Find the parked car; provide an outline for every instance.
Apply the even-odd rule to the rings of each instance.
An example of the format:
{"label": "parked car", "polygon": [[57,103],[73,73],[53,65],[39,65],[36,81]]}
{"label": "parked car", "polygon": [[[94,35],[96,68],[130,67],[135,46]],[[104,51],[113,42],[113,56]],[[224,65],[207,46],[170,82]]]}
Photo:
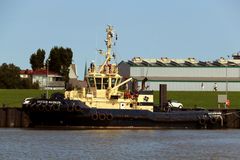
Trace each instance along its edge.
{"label": "parked car", "polygon": [[168,106],[174,108],[179,108],[179,109],[183,108],[183,104],[175,100],[168,100]]}

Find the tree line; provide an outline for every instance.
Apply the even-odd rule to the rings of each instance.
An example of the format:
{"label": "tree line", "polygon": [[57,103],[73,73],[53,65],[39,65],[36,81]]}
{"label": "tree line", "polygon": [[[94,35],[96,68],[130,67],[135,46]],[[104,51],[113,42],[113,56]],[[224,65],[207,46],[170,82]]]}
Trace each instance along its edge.
{"label": "tree line", "polygon": [[38,89],[39,87],[38,83],[32,83],[31,79],[25,78],[27,79],[21,79],[20,76],[20,69],[19,67],[14,65],[15,64],[9,64],[3,63],[0,67],[0,88],[3,89]]}
{"label": "tree line", "polygon": [[[69,67],[72,62],[73,53],[71,49],[70,48],[66,48],[54,46],[51,50],[47,59],[46,57],[46,53],[44,49],[39,49],[35,52],[31,54],[29,61],[31,65],[31,67],[33,71],[40,70],[44,70],[48,69],[50,71],[57,73],[62,76],[62,80],[66,83],[68,83],[69,79]],[[0,67],[0,88],[5,89],[16,89],[27,88],[25,89],[34,88],[39,88],[39,85],[36,83],[33,84],[31,79],[29,78],[20,79],[20,67],[16,66],[13,64],[9,64],[3,63]]]}
{"label": "tree line", "polygon": [[51,50],[48,58],[46,60],[45,55],[45,51],[42,49],[38,49],[37,52],[33,53],[30,58],[30,63],[33,70],[46,69],[47,69],[50,71],[60,74],[63,78],[63,80],[67,83],[69,79],[69,67],[72,62],[73,53],[71,49],[70,48],[66,48],[54,46]]}

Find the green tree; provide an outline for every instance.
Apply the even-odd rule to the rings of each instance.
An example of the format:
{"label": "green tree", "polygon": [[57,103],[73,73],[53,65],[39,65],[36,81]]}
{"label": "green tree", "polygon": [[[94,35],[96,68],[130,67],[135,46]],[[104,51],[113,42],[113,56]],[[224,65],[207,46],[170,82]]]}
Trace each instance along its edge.
{"label": "green tree", "polygon": [[50,54],[48,60],[49,58],[49,70],[58,73],[63,76],[64,81],[67,82],[68,82],[69,78],[69,67],[72,62],[73,53],[71,49],[70,48],[66,48],[60,47],[55,46],[55,47],[51,49]]}
{"label": "green tree", "polygon": [[32,79],[30,78],[23,78],[25,79],[21,79],[21,84],[20,88],[25,89],[39,89],[39,83],[37,82],[32,83]]}
{"label": "green tree", "polygon": [[21,88],[20,85],[21,87],[21,81],[19,73],[20,73],[20,68],[16,66],[13,64],[9,64],[3,63],[0,67],[0,88],[6,89],[10,89]]}
{"label": "green tree", "polygon": [[29,78],[25,78],[21,80],[21,88],[26,89],[31,89],[32,85],[31,79]]}
{"label": "green tree", "polygon": [[40,69],[44,67],[45,51],[42,49],[38,49],[37,52],[32,54],[30,58],[30,63],[33,70],[35,70]]}

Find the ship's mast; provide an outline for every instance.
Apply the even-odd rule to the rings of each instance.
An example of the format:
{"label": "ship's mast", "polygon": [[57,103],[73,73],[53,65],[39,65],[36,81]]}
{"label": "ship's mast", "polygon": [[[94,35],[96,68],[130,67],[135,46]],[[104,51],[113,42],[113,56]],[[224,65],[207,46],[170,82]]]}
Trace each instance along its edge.
{"label": "ship's mast", "polygon": [[99,69],[100,74],[103,70],[105,65],[111,64],[110,63],[112,57],[111,53],[112,45],[112,39],[114,35],[112,34],[114,34],[113,31],[113,27],[109,25],[108,26],[106,30],[107,34],[107,36],[105,42],[106,42],[107,50],[105,54],[101,51],[103,50],[99,50],[99,53],[106,56],[106,58],[104,62],[101,66],[100,71]]}
{"label": "ship's mast", "polygon": [[107,50],[106,57],[108,61],[107,60],[107,65],[111,60],[112,56],[111,56],[112,42],[112,38],[114,33],[113,32],[112,26],[108,26],[107,30],[106,28],[107,36],[107,41],[106,39],[107,46]]}

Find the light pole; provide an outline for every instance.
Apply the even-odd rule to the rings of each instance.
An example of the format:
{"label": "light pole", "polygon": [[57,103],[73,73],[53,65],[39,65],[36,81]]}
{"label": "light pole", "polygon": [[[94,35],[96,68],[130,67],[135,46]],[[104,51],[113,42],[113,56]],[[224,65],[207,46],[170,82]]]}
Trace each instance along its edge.
{"label": "light pole", "polygon": [[227,107],[228,95],[228,72],[227,68],[228,70],[228,65],[229,55],[227,55],[227,59],[226,62],[227,60],[226,65],[226,96],[225,109]]}
{"label": "light pole", "polygon": [[227,72],[227,65],[226,63],[225,70],[225,74],[226,82],[225,80],[226,84],[226,90],[225,88],[226,95],[227,97],[228,91],[228,84],[227,75],[228,77]]}
{"label": "light pole", "polygon": [[46,64],[46,97],[48,100],[48,77],[49,67],[49,63],[50,59],[47,59]]}
{"label": "light pole", "polygon": [[228,94],[228,63],[229,55],[227,55],[228,59],[227,57],[226,68],[226,97]]}

